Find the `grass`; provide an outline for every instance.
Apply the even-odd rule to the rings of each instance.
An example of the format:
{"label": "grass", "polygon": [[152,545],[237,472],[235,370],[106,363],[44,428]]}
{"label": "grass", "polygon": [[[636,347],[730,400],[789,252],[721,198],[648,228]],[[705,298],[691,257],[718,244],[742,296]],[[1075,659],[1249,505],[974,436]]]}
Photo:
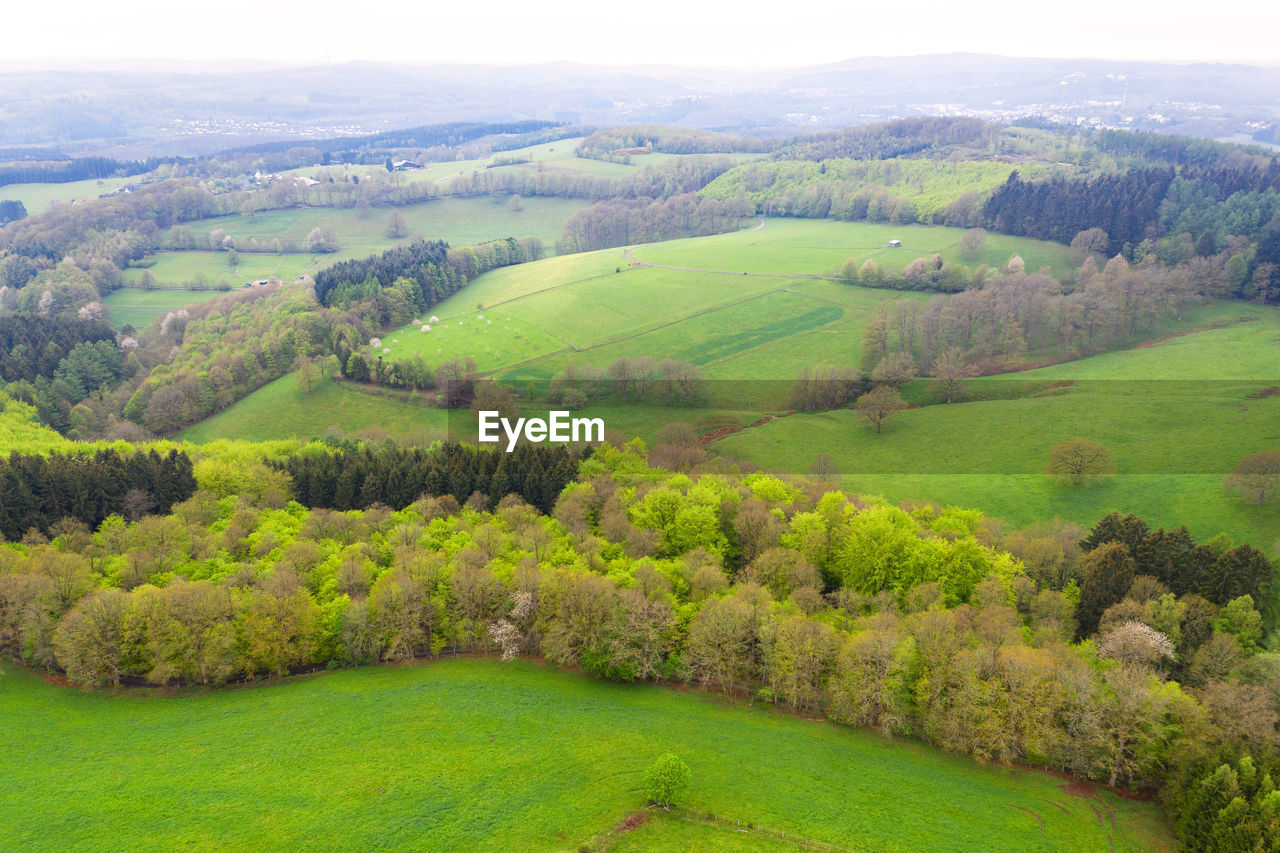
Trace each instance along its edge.
{"label": "grass", "polygon": [[309,393],[303,391],[293,374],[273,381],[227,409],[181,432],[178,437],[196,443],[203,443],[224,438],[258,441],[288,438],[321,438],[331,434],[353,437],[385,437],[419,441],[447,429],[446,411],[411,405],[377,394],[354,390],[352,386],[323,380]]}
{"label": "grass", "polygon": [[[207,242],[208,234],[216,228],[233,237],[242,248],[252,238],[269,243],[278,237],[287,247],[305,247],[307,235],[316,227],[332,228],[339,236],[340,250],[343,256],[364,256],[406,243],[414,236],[444,240],[457,247],[499,238],[537,236],[550,246],[560,237],[565,221],[589,203],[580,200],[552,198],[530,198],[521,200],[521,210],[512,210],[506,197],[495,200],[486,197],[464,199],[444,198],[394,209],[404,217],[409,237],[390,239],[385,233],[392,208],[376,208],[365,218],[354,208],[314,208],[266,211],[247,216],[236,215],[201,220],[187,223],[199,240]],[[331,255],[326,261],[340,259]]]}
{"label": "grass", "polygon": [[[429,312],[442,320],[425,333],[416,322],[382,336],[381,353],[390,360],[420,352],[430,360],[472,356],[480,369],[506,380],[547,379],[570,363],[605,367],[619,357],[646,355],[694,362],[712,379],[792,380],[803,366],[821,362],[848,363],[857,361],[863,316],[875,305],[893,298],[924,298],[919,294],[870,289],[814,279],[761,276],[740,276],[629,265],[625,250],[614,249],[549,259],[489,273]],[[836,222],[845,237],[859,233],[861,226]],[[830,237],[822,223],[801,223],[816,226],[818,240]],[[656,251],[661,246],[645,246],[636,252]],[[771,219],[765,231],[780,223]],[[738,232],[738,237],[761,232]]]}
{"label": "grass", "polygon": [[[676,751],[693,770],[688,806],[862,851],[1170,851],[1174,843],[1154,804],[1129,801],[1100,790],[1087,799],[1070,795],[1065,781],[1039,772],[988,767],[926,747],[671,690],[599,682],[524,662],[501,663],[488,659],[341,671],[257,689],[109,695],[47,685],[31,672],[9,670],[0,679],[0,748],[6,756],[6,783],[0,790],[0,822],[9,846],[28,851],[121,849],[261,850],[266,849],[577,850],[642,805],[639,778],[658,753]],[[731,851],[769,849],[662,818],[623,842],[622,849]]]}
{"label": "grass", "polygon": [[[902,269],[914,259],[939,254],[946,260],[974,268],[981,264],[1002,268],[1014,253],[1022,257],[1029,273],[1046,266],[1056,275],[1065,275],[1072,270],[1067,247],[1055,243],[990,233],[985,246],[972,261],[961,254],[959,243],[965,229],[937,226],[905,225],[827,220],[769,218],[764,228],[700,238],[670,241],[637,248],[634,256],[650,263],[718,270],[778,273],[833,274],[850,256],[860,263],[871,257],[884,269]],[[901,240],[900,248],[888,248],[889,240]]]}
{"label": "grass", "polygon": [[45,213],[52,203],[67,203],[87,199],[93,199],[128,184],[136,184],[139,178],[135,177],[93,179],[62,183],[31,183],[0,186],[0,200],[18,200],[23,202],[29,216]]}
{"label": "grass", "polygon": [[116,290],[102,300],[110,310],[112,322],[119,328],[127,324],[137,329],[142,329],[172,311],[210,300],[225,295],[227,291],[158,290],[150,291],[129,288]]}

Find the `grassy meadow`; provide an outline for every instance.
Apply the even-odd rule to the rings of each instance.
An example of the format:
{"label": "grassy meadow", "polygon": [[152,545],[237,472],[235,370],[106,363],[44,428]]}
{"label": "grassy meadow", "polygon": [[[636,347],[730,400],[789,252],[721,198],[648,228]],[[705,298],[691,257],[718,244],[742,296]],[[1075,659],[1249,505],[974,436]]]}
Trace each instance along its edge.
{"label": "grassy meadow", "polygon": [[15,200],[22,201],[30,217],[46,212],[51,204],[58,203],[64,204],[87,199],[94,199],[128,184],[137,184],[138,176],[132,177],[95,179],[60,183],[29,183],[0,186],[0,200]]}
{"label": "grassy meadow", "polygon": [[[706,237],[670,241],[638,247],[633,254],[640,261],[671,266],[759,273],[834,274],[851,256],[860,263],[872,258],[884,270],[900,270],[917,258],[940,254],[944,260],[975,268],[981,264],[1002,269],[1014,254],[1021,256],[1029,273],[1047,266],[1054,275],[1064,276],[1073,271],[1066,246],[1046,241],[990,233],[983,248],[971,260],[962,254],[959,243],[965,229],[933,226],[804,219],[768,218],[762,228]],[[901,247],[887,247],[890,240],[901,240]]]}
{"label": "grassy meadow", "polygon": [[[198,241],[207,242],[209,232],[219,229],[243,245],[251,238],[269,242],[275,238],[305,248],[307,235],[316,227],[332,228],[339,236],[340,253],[352,257],[373,254],[407,242],[415,236],[443,240],[456,247],[506,237],[537,236],[549,245],[560,237],[565,221],[588,204],[583,200],[551,198],[522,198],[519,211],[511,208],[506,197],[496,199],[484,198],[445,198],[397,208],[373,208],[365,215],[353,208],[308,208],[266,211],[247,216],[235,215],[188,222]],[[392,211],[399,212],[405,220],[407,237],[391,238],[385,234]]]}
{"label": "grassy meadow", "polygon": [[421,441],[444,434],[448,426],[444,410],[408,404],[378,393],[355,390],[351,385],[330,381],[319,381],[309,393],[304,391],[294,374],[273,381],[227,409],[181,432],[178,437],[198,444],[224,438],[258,441],[299,437],[313,439],[334,436],[375,438],[391,437],[401,440]]}
{"label": "grassy meadow", "polygon": [[146,290],[127,288],[114,291],[102,300],[110,311],[111,320],[118,328],[128,324],[137,329],[142,329],[172,311],[210,300],[225,295],[228,291],[216,290]]}
{"label": "grassy meadow", "polygon": [[[642,805],[640,776],[658,754],[673,750],[693,771],[688,807],[861,851],[1171,851],[1174,843],[1155,803],[1129,801],[1102,790],[1083,791],[1041,772],[985,766],[927,747],[684,692],[601,682],[523,662],[457,659],[424,665],[346,670],[261,687],[207,691],[98,693],[50,685],[33,673],[8,666],[0,679],[0,746],[7,758],[0,814],[7,844],[26,851],[119,849],[125,837],[138,849],[257,850],[269,849],[574,850],[593,843]],[[780,849],[766,842],[661,816],[610,849],[738,851]]]}

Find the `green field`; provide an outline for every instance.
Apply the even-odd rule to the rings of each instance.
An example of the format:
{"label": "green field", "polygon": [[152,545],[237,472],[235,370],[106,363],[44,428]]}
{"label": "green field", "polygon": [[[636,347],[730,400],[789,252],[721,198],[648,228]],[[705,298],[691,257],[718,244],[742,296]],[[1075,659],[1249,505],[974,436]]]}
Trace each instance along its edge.
{"label": "green field", "polygon": [[[461,199],[445,198],[398,208],[373,208],[365,218],[354,208],[313,208],[267,211],[245,216],[236,215],[201,220],[188,223],[199,241],[206,241],[210,232],[218,228],[244,246],[250,238],[268,242],[276,238],[298,247],[305,247],[308,233],[316,227],[332,228],[339,236],[340,256],[351,257],[372,254],[406,242],[414,236],[444,240],[457,247],[505,237],[536,236],[549,245],[560,237],[565,221],[589,204],[583,200],[551,198],[528,198],[521,201],[521,210],[512,210],[506,197],[495,200],[486,197]],[[405,218],[408,237],[390,239],[385,233],[393,209]],[[332,256],[327,261],[340,259]]]}
{"label": "green field", "polygon": [[[183,849],[196,850],[576,850],[590,844],[641,806],[640,775],[660,752],[675,751],[694,771],[687,806],[852,849],[870,851],[1160,851],[1174,844],[1155,804],[1129,801],[1099,789],[1081,797],[1064,780],[1038,772],[988,767],[931,748],[671,690],[599,682],[528,663],[473,659],[414,666],[345,670],[256,689],[110,695],[47,685],[37,675],[10,667],[0,678],[0,746],[7,758],[0,807],[5,844],[21,850]],[[734,851],[780,849],[742,836],[661,817],[611,849]]]}
{"label": "green field", "polygon": [[102,300],[111,312],[111,320],[117,326],[131,325],[136,329],[142,329],[171,311],[203,302],[225,295],[228,291],[216,290],[193,291],[189,290],[146,290],[127,288],[114,291]]}
{"label": "green field", "polygon": [[138,176],[133,177],[96,179],[61,183],[31,183],[0,186],[0,200],[18,200],[23,202],[29,216],[34,216],[45,212],[52,203],[68,203],[85,199],[93,199],[128,184],[137,184]]}
{"label": "green field", "polygon": [[[391,359],[419,352],[428,358],[474,357],[480,369],[503,379],[547,379],[570,362],[604,367],[619,357],[644,355],[688,361],[700,366],[709,379],[792,380],[804,365],[857,361],[862,320],[872,307],[888,299],[925,298],[919,294],[857,287],[823,280],[759,275],[736,275],[638,266],[628,262],[626,249],[610,249],[498,270],[484,276],[430,311],[442,321],[425,333],[414,323],[383,336],[379,352]],[[812,240],[866,241],[863,230],[880,228],[858,224],[769,220],[763,232],[750,230],[725,236],[746,240],[776,227],[794,237],[796,226],[813,226]],[[711,261],[719,261],[726,250],[721,236],[641,247],[635,255],[707,244]],[[792,258],[800,275],[817,270],[812,258],[799,254]]]}
{"label": "green field", "polygon": [[[1197,331],[1142,346],[1016,374],[971,380],[972,401],[929,405],[904,412],[878,437],[849,410],[795,415],[731,435],[716,444],[720,453],[784,471],[805,472],[819,449],[831,455],[845,475],[845,486],[853,491],[885,495],[892,500],[923,499],[978,508],[1018,525],[1056,516],[1089,525],[1109,509],[1137,513],[1157,525],[1187,525],[1196,536],[1207,538],[1221,531],[1273,553],[1280,547],[1280,509],[1254,507],[1222,491],[1223,476],[1246,454],[1280,446],[1280,396],[1255,396],[1280,382],[1280,310],[1237,303],[1215,303],[1190,313],[1184,323]],[[1117,476],[1103,483],[1076,487],[1059,484],[1043,474],[1051,445],[1077,435],[1101,442],[1114,454]],[[1076,384],[1017,399],[989,399],[1018,393],[1020,389],[1065,381]],[[931,396],[919,380],[906,393],[919,401]]]}
{"label": "green field", "polygon": [[225,410],[183,431],[179,436],[196,444],[223,438],[235,438],[255,441],[298,437],[316,439],[329,435],[377,438],[389,436],[402,440],[422,441],[442,434],[447,428],[446,411],[399,402],[376,394],[353,390],[351,386],[323,380],[309,393],[303,391],[291,373],[272,382]]}
{"label": "green field", "polygon": [[233,287],[274,275],[287,282],[330,262],[330,256],[304,253],[260,253],[238,252],[239,263],[234,267],[229,264],[227,252],[201,251],[160,251],[146,259],[148,266],[128,268],[123,274],[128,283],[137,284],[145,271],[150,271],[158,283],[164,285],[176,285],[192,283],[200,274],[210,286],[225,281]]}
{"label": "green field", "polygon": [[[980,264],[1002,269],[1013,254],[1021,256],[1029,273],[1047,266],[1054,275],[1064,276],[1073,271],[1066,246],[1050,242],[990,233],[983,249],[971,260],[962,256],[959,242],[965,230],[940,226],[904,225],[826,220],[768,218],[763,228],[707,237],[671,241],[637,248],[634,254],[640,261],[689,268],[776,273],[833,274],[850,256],[860,263],[872,257],[883,270],[900,270],[916,258],[940,254],[945,261],[958,262],[975,269]],[[901,240],[901,248],[888,248],[889,240]]]}

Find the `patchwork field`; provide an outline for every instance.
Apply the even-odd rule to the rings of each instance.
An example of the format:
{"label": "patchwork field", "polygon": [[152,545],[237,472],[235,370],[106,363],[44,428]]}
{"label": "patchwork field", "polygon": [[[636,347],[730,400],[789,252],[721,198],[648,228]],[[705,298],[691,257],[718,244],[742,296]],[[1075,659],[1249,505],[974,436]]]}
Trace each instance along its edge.
{"label": "patchwork field", "polygon": [[[1280,397],[1249,396],[1280,382],[1280,310],[1237,302],[1206,304],[1160,326],[1150,344],[1035,370],[969,381],[968,402],[940,405],[925,379],[903,389],[916,407],[877,437],[850,410],[794,415],[729,434],[712,445],[718,453],[768,468],[803,474],[819,451],[832,455],[853,491],[973,506],[1018,525],[1057,515],[1088,525],[1110,509],[1138,512],[1157,524],[1187,524],[1204,539],[1222,531],[1272,552],[1280,531],[1280,514],[1273,508],[1259,510],[1223,492],[1222,478],[1245,454],[1280,446]],[[664,408],[610,400],[587,408],[619,434],[651,439],[670,420],[689,422],[704,435],[788,411],[791,384],[804,365],[858,363],[863,319],[883,300],[927,298],[921,294],[863,288],[820,279],[705,272],[724,268],[816,274],[895,233],[906,244],[942,248],[957,230],[773,219],[758,230],[638,247],[633,256],[701,271],[635,266],[622,248],[556,258],[491,272],[430,311],[433,316],[385,335],[375,352],[390,360],[420,352],[431,364],[450,358],[474,358],[481,371],[534,393],[568,364],[604,367],[623,355],[678,359],[698,364],[709,382],[696,408]],[[201,438],[293,435],[326,409],[296,400],[297,413],[277,420],[273,393],[261,391],[187,434]],[[1098,485],[1070,489],[1044,476],[1049,447],[1076,434],[1099,441],[1113,451],[1119,476]],[[1064,247],[1022,239],[1010,245],[1025,258],[1065,264]],[[419,424],[420,412],[394,417],[398,402],[378,400],[389,412],[373,420],[395,435]],[[1064,381],[1077,384],[1027,396],[1033,390]]]}
{"label": "patchwork field", "polygon": [[[560,237],[565,221],[587,205],[586,201],[554,198],[529,198],[521,201],[519,210],[513,209],[506,198],[492,199],[486,197],[461,199],[445,198],[398,208],[374,208],[365,216],[353,208],[316,208],[266,211],[247,216],[230,216],[200,220],[188,224],[199,241],[207,241],[209,232],[219,229],[243,245],[251,238],[269,242],[278,238],[287,247],[305,247],[308,233],[316,227],[331,228],[339,235],[340,252],[347,257],[369,255],[406,242],[416,236],[447,241],[456,247],[506,237],[537,236],[550,246]],[[405,219],[407,237],[391,238],[385,234],[392,211],[398,211]]]}
{"label": "patchwork field", "polygon": [[[127,836],[138,848],[208,850],[314,849],[573,850],[595,841],[641,806],[640,776],[658,754],[673,750],[690,765],[693,775],[687,806],[859,851],[1161,851],[1175,846],[1155,804],[1130,801],[1101,790],[1084,792],[1047,773],[984,766],[927,747],[718,701],[705,695],[600,682],[526,663],[480,659],[340,671],[256,689],[113,695],[54,686],[9,666],[0,678],[0,746],[7,758],[0,813],[7,844],[26,851],[111,849]],[[623,833],[612,850],[777,850],[765,840],[660,817],[628,837]]]}

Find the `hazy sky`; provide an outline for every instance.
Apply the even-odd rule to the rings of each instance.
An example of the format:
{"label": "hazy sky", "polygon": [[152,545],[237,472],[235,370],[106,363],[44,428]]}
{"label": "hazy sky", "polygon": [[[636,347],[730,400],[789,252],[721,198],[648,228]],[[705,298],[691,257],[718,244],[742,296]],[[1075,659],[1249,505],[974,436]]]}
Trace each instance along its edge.
{"label": "hazy sky", "polygon": [[1109,0],[1078,0],[1056,3],[1027,0],[908,0],[901,2],[780,3],[592,0],[492,0],[474,3],[388,0],[373,3],[327,0],[226,0],[211,4],[147,0],[71,0],[52,6],[28,1],[5,9],[6,31],[23,36],[8,39],[0,59],[93,58],[273,59],[290,61],[367,59],[436,62],[516,63],[561,60],[609,64],[670,64],[708,66],[793,66],[832,62],[852,57],[965,51],[1027,56],[1234,61],[1280,65],[1280,3],[1255,0]]}

